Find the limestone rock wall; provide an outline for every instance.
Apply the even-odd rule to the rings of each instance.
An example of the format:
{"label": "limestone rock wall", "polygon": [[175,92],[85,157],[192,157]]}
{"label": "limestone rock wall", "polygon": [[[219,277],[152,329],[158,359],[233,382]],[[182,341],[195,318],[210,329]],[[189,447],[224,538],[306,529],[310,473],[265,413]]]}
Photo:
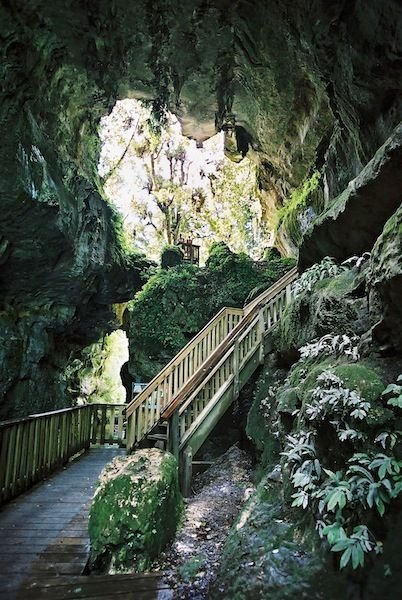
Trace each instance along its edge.
{"label": "limestone rock wall", "polygon": [[[185,0],[141,0],[132,4],[122,0],[73,2],[36,0],[3,2],[0,9],[1,62],[0,123],[3,134],[0,152],[0,280],[4,375],[1,385],[3,401],[11,407],[25,397],[61,396],[63,385],[52,388],[73,354],[99,334],[110,321],[109,304],[129,299],[140,285],[141,261],[126,255],[118,222],[105,202],[97,171],[99,148],[97,128],[100,117],[110,111],[117,98],[131,97],[153,100],[155,118],[162,120],[166,106],[180,117],[186,134],[202,141],[222,127],[235,138],[242,153],[250,149],[260,165],[260,184],[264,192],[265,213],[277,209],[292,189],[300,185],[313,167],[323,170],[323,188],[327,204],[356,176],[400,120],[401,54],[401,6],[399,0],[380,0],[368,3],[363,0],[273,0],[269,2]],[[289,248],[284,231],[281,248]]]}

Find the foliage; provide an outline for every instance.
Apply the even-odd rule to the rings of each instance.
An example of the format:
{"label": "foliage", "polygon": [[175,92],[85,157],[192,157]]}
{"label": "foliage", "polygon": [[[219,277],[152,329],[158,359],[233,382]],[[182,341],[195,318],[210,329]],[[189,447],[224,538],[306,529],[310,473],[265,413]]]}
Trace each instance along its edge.
{"label": "foliage", "polygon": [[285,258],[269,263],[252,261],[246,254],[235,254],[223,243],[214,247],[205,267],[200,268],[190,265],[184,265],[161,270],[151,277],[144,287],[128,305],[125,314],[125,326],[130,342],[130,371],[133,376],[139,376],[143,382],[153,377],[223,306],[242,306],[251,290],[263,284],[267,287],[287,272],[294,263]]}
{"label": "foliage", "polygon": [[128,358],[127,341],[122,331],[116,331],[105,336],[98,342],[84,348],[78,357],[71,361],[65,370],[64,375],[68,383],[68,392],[76,403],[116,403],[125,401],[125,391],[120,380],[120,369],[122,365]]}
{"label": "foliage", "polygon": [[302,359],[315,358],[320,356],[331,355],[337,356],[344,355],[354,362],[360,359],[357,344],[359,340],[358,336],[337,335],[328,334],[317,341],[314,341],[300,348],[300,355]]}
{"label": "foliage", "polygon": [[183,263],[183,252],[179,246],[165,246],[162,251],[161,256],[161,265],[162,269],[166,269],[172,267],[177,266]]}
{"label": "foliage", "polygon": [[387,399],[387,405],[393,407],[402,409],[402,374],[397,377],[397,384],[391,384],[387,386],[383,393],[383,397]]}
{"label": "foliage", "polygon": [[331,278],[335,277],[345,270],[346,270],[346,266],[339,266],[332,257],[324,257],[321,262],[315,264],[304,272],[295,283],[295,294],[297,295],[304,291],[311,291],[317,282],[327,278]]}
{"label": "foliage", "polygon": [[[293,414],[297,419],[297,431],[286,436],[286,443],[282,453],[284,469],[288,471],[290,481],[294,490],[291,497],[293,507],[309,510],[316,516],[316,526],[321,537],[325,538],[333,552],[340,553],[340,569],[350,564],[355,569],[364,565],[366,554],[373,551],[380,554],[382,546],[368,526],[372,519],[371,512],[374,508],[380,517],[384,515],[387,507],[402,491],[402,463],[391,450],[401,441],[400,431],[386,431],[378,432],[378,428],[367,429],[370,413],[374,408],[373,403],[362,396],[357,389],[350,389],[340,377],[335,374],[337,368],[327,369],[316,376],[316,386],[309,389],[304,402]],[[323,451],[328,442],[323,444],[321,431],[326,431],[326,438],[333,440],[331,452]],[[309,377],[307,370],[298,369],[298,373],[308,381]],[[376,448],[380,443],[385,451],[380,454]],[[339,448],[331,434],[331,430],[335,432]],[[364,443],[365,452],[355,450]],[[381,391],[377,388],[377,402]],[[309,357],[310,362],[317,357]],[[336,465],[337,471],[331,466]]]}
{"label": "foliage", "polygon": [[359,270],[361,270],[362,266],[365,265],[370,258],[371,255],[370,252],[364,252],[360,257],[358,256],[353,256],[349,258],[342,262],[342,265],[347,267],[348,268],[355,268]]}
{"label": "foliage", "polygon": [[164,244],[176,244],[181,237],[195,239],[201,246],[202,257],[213,240],[222,240],[228,243],[237,251],[253,252],[264,244],[267,236],[262,221],[262,213],[258,189],[256,184],[257,166],[246,157],[237,165],[224,156],[222,136],[206,141],[203,149],[197,149],[195,142],[181,135],[180,124],[173,115],[165,113],[166,120],[162,126],[153,127],[154,120],[150,107],[133,100],[126,100],[117,103],[110,116],[102,120],[100,135],[103,144],[99,167],[107,196],[125,213],[125,227],[136,246],[156,258]]}
{"label": "foliage", "polygon": [[320,213],[324,209],[323,195],[319,187],[321,175],[317,170],[310,178],[305,181],[301,187],[295,190],[287,201],[282,209],[278,212],[276,229],[277,231],[281,228],[285,230],[294,244],[298,247],[302,240],[303,235],[313,217]]}

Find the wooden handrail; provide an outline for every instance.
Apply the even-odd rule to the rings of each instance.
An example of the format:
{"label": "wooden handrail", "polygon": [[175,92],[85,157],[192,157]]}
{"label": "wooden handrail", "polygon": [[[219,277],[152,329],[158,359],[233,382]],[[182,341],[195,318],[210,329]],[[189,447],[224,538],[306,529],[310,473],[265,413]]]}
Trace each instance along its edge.
{"label": "wooden handrail", "polygon": [[253,311],[243,319],[237,325],[205,363],[193,376],[187,383],[180,392],[166,408],[161,415],[161,419],[168,420],[185,399],[192,393],[197,386],[211,371],[216,364],[232,345],[232,343],[243,330],[252,322],[255,317],[255,311]]}
{"label": "wooden handrail", "polygon": [[87,404],[85,405],[31,415],[18,419],[9,420],[0,422],[0,504],[14,497],[45,477],[52,471],[66,463],[70,458],[94,444],[115,443],[124,444],[124,420],[123,416],[124,404]]}
{"label": "wooden handrail", "polygon": [[148,397],[151,390],[154,391],[167,375],[171,374],[173,370],[179,366],[185,357],[189,356],[190,352],[200,343],[219,321],[229,314],[243,316],[243,309],[231,307],[223,307],[200,331],[197,335],[190,340],[167,364],[147,385],[138,396],[129,403],[126,408],[126,416],[129,417]]}
{"label": "wooden handrail", "polygon": [[244,310],[244,314],[246,315],[253,310],[256,305],[265,304],[272,298],[281,290],[291,283],[293,283],[298,278],[298,274],[297,267],[293,267],[292,269],[288,271],[285,275],[272,285],[262,292],[254,299],[245,306]]}
{"label": "wooden handrail", "polygon": [[[187,454],[197,451],[216,422],[216,420],[234,399],[238,397],[241,388],[265,357],[264,340],[266,335],[279,320],[286,306],[295,293],[292,287],[293,280],[289,278],[285,287],[281,287],[265,304],[258,305],[254,303],[253,308],[244,320],[246,326],[240,327],[224,353],[215,352],[215,360],[210,361],[208,373],[200,378],[195,375],[193,388],[181,403],[177,403],[169,417],[169,429],[172,428],[172,434],[169,438],[170,450],[181,459],[183,453],[185,466],[184,471],[188,468]],[[167,410],[162,416],[167,417]]]}
{"label": "wooden handrail", "polygon": [[[179,407],[190,398],[214,370],[221,359],[235,343],[242,345],[243,337],[247,337],[250,330],[255,329],[252,336],[256,337],[258,328],[262,327],[263,316],[261,310],[268,305],[274,299],[278,299],[278,307],[284,294],[289,294],[290,286],[297,278],[297,269],[293,268],[269,288],[265,290],[243,309],[224,308],[190,341],[130,404],[127,408],[128,426],[127,447],[131,449],[144,438],[161,419],[169,420]],[[209,345],[201,360],[188,361],[194,351],[212,331],[215,331],[214,342]],[[237,323],[232,319],[229,327],[224,327],[225,335],[216,337],[216,325],[229,316],[235,311]],[[268,322],[276,321],[276,315],[272,318],[268,316]],[[276,310],[276,302],[273,309]],[[260,338],[263,333],[259,332]]]}
{"label": "wooden handrail", "polygon": [[161,414],[161,418],[166,420],[169,419],[180,404],[191,394],[198,384],[213,368],[226,352],[236,338],[240,338],[259,312],[260,308],[277,295],[278,290],[282,290],[297,279],[297,268],[293,268],[288,273],[269,288],[261,293],[261,294],[245,307],[244,312],[245,316],[238,324],[228,335],[207,361],[193,376],[187,383],[180,392],[165,409]]}

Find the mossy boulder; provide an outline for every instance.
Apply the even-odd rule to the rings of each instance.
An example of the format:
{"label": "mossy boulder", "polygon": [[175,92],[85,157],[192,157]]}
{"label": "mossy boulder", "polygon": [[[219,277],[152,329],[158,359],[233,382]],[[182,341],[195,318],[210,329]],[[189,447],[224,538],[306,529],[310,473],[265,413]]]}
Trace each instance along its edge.
{"label": "mossy boulder", "polygon": [[130,456],[115,458],[102,472],[90,511],[89,520],[89,533],[91,544],[91,562],[95,569],[108,569],[113,572],[136,571],[142,572],[146,570],[175,533],[182,512],[183,504],[178,485],[177,464],[174,457],[157,449],[143,449]]}
{"label": "mossy boulder", "polygon": [[336,277],[324,279],[315,284],[311,290],[304,290],[287,306],[274,334],[274,343],[276,348],[285,355],[296,356],[298,349],[306,343],[330,333],[336,334],[359,335],[366,331],[367,327],[368,308],[366,298],[356,298],[354,292],[360,281],[360,277],[351,271],[344,271]]}
{"label": "mossy boulder", "polygon": [[161,256],[161,266],[163,269],[167,269],[171,267],[177,266],[183,263],[183,256],[184,258],[183,252],[179,246],[171,245],[169,246],[165,246],[162,251]]}
{"label": "mossy boulder", "polygon": [[332,572],[328,559],[323,551],[313,526],[301,528],[296,522],[292,521],[283,504],[278,483],[272,483],[267,479],[263,479],[246,505],[232,529],[225,545],[220,571],[211,598],[215,600],[247,600],[253,598],[267,598],[271,600],[316,599],[328,598],[333,599],[346,596],[345,585],[341,577]]}

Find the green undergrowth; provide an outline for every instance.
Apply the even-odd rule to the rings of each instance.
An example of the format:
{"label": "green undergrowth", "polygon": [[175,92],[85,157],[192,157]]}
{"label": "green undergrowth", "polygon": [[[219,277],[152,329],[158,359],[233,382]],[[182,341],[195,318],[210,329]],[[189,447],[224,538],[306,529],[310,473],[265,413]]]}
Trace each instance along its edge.
{"label": "green undergrowth", "polygon": [[193,265],[181,265],[159,270],[152,276],[143,288],[128,305],[124,317],[124,326],[130,342],[130,371],[133,377],[138,377],[143,381],[148,381],[224,306],[242,307],[246,299],[250,299],[285,274],[294,264],[294,260],[277,258],[267,261],[255,262],[244,254],[235,254],[224,244],[218,244],[213,247],[205,267],[200,268]]}

